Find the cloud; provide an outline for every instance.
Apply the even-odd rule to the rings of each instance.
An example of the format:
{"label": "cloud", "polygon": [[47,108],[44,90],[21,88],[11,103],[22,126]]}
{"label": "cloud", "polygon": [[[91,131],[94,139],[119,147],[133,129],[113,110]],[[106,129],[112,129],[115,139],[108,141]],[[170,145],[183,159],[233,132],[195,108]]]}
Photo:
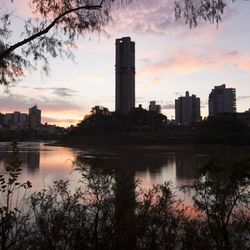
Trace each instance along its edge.
{"label": "cloud", "polygon": [[250,96],[238,96],[237,99],[237,101],[246,100],[246,99],[250,99]]}
{"label": "cloud", "polygon": [[44,123],[57,124],[63,124],[61,123],[68,124],[75,124],[79,122],[79,119],[65,119],[63,120],[50,117],[43,116],[45,117],[43,117],[43,121]]}
{"label": "cloud", "polygon": [[[87,110],[84,106],[76,104],[67,99],[55,98],[47,97],[42,94],[38,97],[34,96],[33,97],[16,94],[0,96],[0,105],[2,113],[7,113],[15,111],[19,111],[21,112],[28,113],[29,108],[36,104],[38,108],[42,110],[42,122],[47,122],[54,121],[54,123],[59,124],[66,126],[70,124],[67,124],[72,121],[78,122],[83,117],[86,112],[87,114]],[[46,117],[46,119],[43,118]]]}
{"label": "cloud", "polygon": [[53,94],[54,94],[60,97],[71,97],[78,93],[78,91],[67,88],[54,88],[53,90]]}
{"label": "cloud", "polygon": [[170,103],[168,104],[163,105],[160,107],[164,110],[170,110],[168,109],[172,110],[170,109],[175,109],[175,105]]}
{"label": "cloud", "polygon": [[129,33],[130,32],[135,32],[141,34],[147,33],[151,34],[167,33],[170,27],[175,23],[174,10],[174,0],[169,0],[167,4],[165,0],[141,0],[139,1],[135,1],[130,4],[126,7],[114,9],[112,13],[113,20],[107,28],[108,33],[118,33],[125,30]]}
{"label": "cloud", "polygon": [[162,110],[170,110],[175,109],[175,103],[174,105],[173,101],[168,100],[170,101],[156,100],[155,101],[157,102],[155,103],[160,105]]}
{"label": "cloud", "polygon": [[60,97],[70,97],[74,96],[79,92],[77,91],[72,89],[66,88],[60,88],[56,87],[44,88],[39,87],[37,88],[32,89],[36,92],[43,93],[48,92],[52,92],[52,94],[53,94]]}
{"label": "cloud", "polygon": [[170,57],[167,61],[163,61],[152,65],[147,68],[145,70],[153,73],[157,73],[158,71],[162,71],[167,70],[172,72],[173,73],[187,74],[193,71],[201,66],[201,59],[195,55],[188,51],[179,50],[173,54],[171,58]]}
{"label": "cloud", "polygon": [[1,96],[0,99],[0,105],[2,110],[6,110],[9,112],[16,110],[19,110],[23,112],[27,112],[27,111],[31,106],[36,105],[46,112],[52,111],[56,111],[60,112],[62,111],[67,112],[78,111],[82,109],[82,107],[69,101],[60,99],[58,98],[48,98],[44,96],[36,97],[29,97],[21,95],[13,94],[15,95],[5,96]]}
{"label": "cloud", "polygon": [[[161,83],[161,80],[162,78],[158,76],[153,76],[151,79],[151,80],[146,79],[148,80],[144,83],[140,85],[138,85],[138,89],[147,90],[148,90],[156,86]],[[139,75],[138,78],[142,77],[143,76],[143,72],[141,75],[141,73],[137,74]]]}
{"label": "cloud", "polygon": [[[121,8],[114,8],[112,12],[112,21],[106,28],[109,34],[123,33],[125,29],[127,33],[145,34],[162,35],[172,35],[176,36],[183,35],[188,36],[192,35],[188,26],[183,19],[176,21],[175,14],[175,0],[141,0],[137,1],[133,1],[125,7]],[[216,25],[211,26],[209,22],[206,22],[199,19],[199,24],[196,30],[199,30],[200,26],[204,31],[204,27],[209,27],[209,30],[210,31],[205,33],[209,37],[216,35]],[[227,5],[223,15],[223,22],[231,19],[236,12],[230,5]],[[211,30],[210,27],[214,27]]]}
{"label": "cloud", "polygon": [[198,52],[194,52],[187,50],[180,50],[176,51],[168,58],[159,62],[149,65],[138,70],[138,75],[153,74],[157,74],[160,72],[164,72],[168,71],[174,74],[183,75],[188,75],[198,71],[205,70],[217,70],[225,66],[230,66],[236,69],[244,71],[250,71],[250,55],[240,52],[236,50],[226,50],[217,48],[207,48],[206,54]]}

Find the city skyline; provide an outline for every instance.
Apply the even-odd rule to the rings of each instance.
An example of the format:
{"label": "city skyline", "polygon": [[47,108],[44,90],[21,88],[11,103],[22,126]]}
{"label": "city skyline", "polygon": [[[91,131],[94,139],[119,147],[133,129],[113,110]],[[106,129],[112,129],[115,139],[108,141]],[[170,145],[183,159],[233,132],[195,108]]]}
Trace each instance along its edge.
{"label": "city skyline", "polygon": [[[0,98],[1,112],[6,113],[16,110],[23,112],[30,106],[36,104],[45,112],[42,121],[65,126],[75,124],[87,114],[94,105],[101,105],[107,107],[111,110],[115,110],[115,49],[114,40],[119,37],[129,36],[137,43],[136,58],[136,66],[137,70],[136,79],[136,105],[141,104],[147,108],[149,101],[154,100],[162,106],[162,112],[170,119],[174,117],[174,101],[179,95],[187,90],[201,98],[201,116],[208,116],[208,95],[214,86],[224,84],[228,87],[237,89],[237,111],[242,112],[249,109],[250,97],[250,48],[248,44],[250,34],[246,32],[248,18],[250,13],[249,2],[241,1],[234,4],[230,3],[223,20],[217,30],[216,25],[201,24],[195,29],[190,30],[188,26],[174,20],[172,9],[163,8],[163,1],[158,0],[154,2],[154,9],[152,2],[144,0],[139,5],[134,4],[119,10],[119,15],[115,13],[113,17],[113,21],[106,29],[110,37],[103,35],[89,35],[84,39],[79,39],[79,47],[76,53],[75,63],[69,60],[54,59],[50,60],[51,71],[49,78],[39,71],[26,73],[27,77],[10,88],[11,96],[3,93]],[[16,14],[21,17],[27,15],[27,10],[22,6],[18,6]],[[168,10],[169,16],[165,15]]]}

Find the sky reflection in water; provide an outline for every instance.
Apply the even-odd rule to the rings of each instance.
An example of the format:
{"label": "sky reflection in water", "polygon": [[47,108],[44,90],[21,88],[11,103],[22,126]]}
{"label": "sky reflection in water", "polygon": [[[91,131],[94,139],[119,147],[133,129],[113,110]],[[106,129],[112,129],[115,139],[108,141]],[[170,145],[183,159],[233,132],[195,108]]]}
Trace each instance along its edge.
{"label": "sky reflection in water", "polygon": [[[156,184],[160,184],[166,181],[171,181],[174,188],[184,185],[191,184],[197,176],[197,170],[204,162],[206,158],[205,155],[165,153],[155,153],[142,151],[138,152],[131,150],[120,152],[104,154],[97,151],[90,151],[74,149],[64,147],[48,146],[43,143],[19,143],[20,157],[22,161],[22,181],[30,180],[32,184],[32,191],[38,191],[52,185],[55,180],[69,180],[71,184],[71,190],[80,185],[79,181],[81,177],[80,173],[74,170],[73,161],[80,161],[85,164],[98,167],[107,166],[115,169],[115,175],[128,176],[131,180],[136,179],[140,180],[140,185],[144,188],[148,188]],[[10,154],[10,143],[0,143],[0,172],[4,171],[4,166]],[[183,195],[175,189],[178,198],[183,198]]]}

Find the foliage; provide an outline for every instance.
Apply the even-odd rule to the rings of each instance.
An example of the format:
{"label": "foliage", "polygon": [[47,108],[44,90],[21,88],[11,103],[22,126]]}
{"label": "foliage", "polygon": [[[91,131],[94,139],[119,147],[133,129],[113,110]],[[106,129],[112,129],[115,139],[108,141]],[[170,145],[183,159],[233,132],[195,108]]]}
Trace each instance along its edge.
{"label": "foliage", "polygon": [[222,15],[224,14],[224,10],[226,6],[225,1],[223,0],[202,0],[204,1],[196,0],[180,0],[175,2],[175,16],[177,20],[181,18],[184,18],[186,24],[187,24],[192,28],[196,27],[198,24],[200,20],[214,24],[215,22],[218,26],[218,23],[222,21]]}
{"label": "foliage", "polygon": [[134,108],[129,114],[129,121],[131,128],[136,127],[139,129],[148,128],[152,130],[153,131],[158,129],[162,127],[167,121],[167,117],[164,115],[155,111],[148,111],[142,108]]}
{"label": "foliage", "polygon": [[19,35],[20,41],[15,41],[13,37],[13,32],[19,32],[12,26],[15,18],[11,11],[5,12],[4,5],[1,9],[0,30],[0,84],[7,85],[24,75],[25,70],[30,69],[35,69],[38,61],[43,63],[42,69],[48,73],[49,69],[48,62],[48,56],[54,57],[61,56],[65,56],[72,59],[72,48],[76,47],[76,40],[79,36],[83,36],[88,32],[103,32],[103,27],[110,19],[110,9],[115,0],[95,0],[91,1],[85,0],[58,0],[54,1],[46,0],[42,1],[38,0],[31,0],[29,6],[35,17],[24,20],[24,26],[20,34],[16,34],[15,37]]}
{"label": "foliage", "polygon": [[250,183],[250,159],[245,159],[238,162],[234,162],[221,158],[216,158],[209,161],[201,171],[201,177],[191,186],[195,193],[193,197],[195,208],[205,214],[207,226],[209,228],[211,236],[214,242],[214,248],[219,249],[244,249],[241,245],[241,240],[244,239],[246,246],[250,243],[249,232],[249,228],[242,220],[242,212],[245,221],[250,219],[249,214],[250,190],[249,191]]}
{"label": "foliage", "polygon": [[196,126],[196,141],[203,143],[219,143],[235,145],[246,145],[250,143],[250,131],[247,125],[238,120],[237,116],[235,114],[226,113],[215,116],[209,117]]}
{"label": "foliage", "polygon": [[181,218],[182,218],[181,213],[177,208],[179,203],[175,199],[172,190],[171,183],[167,182],[162,185],[158,185],[154,186],[147,191],[141,191],[138,197],[139,199],[136,212],[137,218],[137,239],[138,249],[174,249],[180,244],[178,235],[180,230]]}
{"label": "foliage", "polygon": [[152,111],[148,111],[144,109],[140,108],[135,108],[127,115],[121,114],[117,112],[110,112],[106,107],[96,106],[91,110],[91,114],[84,117],[84,118],[73,131],[70,132],[69,135],[79,134],[97,133],[95,132],[102,133],[108,132],[129,131],[144,131],[142,130],[154,131],[158,130],[166,124],[167,118],[165,115]]}
{"label": "foliage", "polygon": [[[17,142],[12,142],[12,153],[8,163],[6,167],[6,173],[0,174],[0,191],[1,195],[0,200],[0,245],[3,250],[7,249],[11,249],[13,244],[17,247],[20,241],[25,237],[27,237],[27,233],[26,229],[29,218],[28,214],[23,213],[24,207],[23,208],[26,191],[31,188],[31,184],[29,181],[22,183],[19,182],[19,178],[21,173],[21,162],[18,157],[18,151]],[[24,189],[24,193],[21,196],[20,192]]]}
{"label": "foliage", "polygon": [[34,216],[34,221],[33,226],[31,229],[32,236],[27,243],[33,249],[82,249],[89,240],[89,233],[87,225],[88,216],[86,212],[86,207],[83,202],[83,191],[79,188],[73,195],[68,189],[68,182],[59,181],[54,183],[54,187],[47,190],[43,190],[32,195],[30,203]]}

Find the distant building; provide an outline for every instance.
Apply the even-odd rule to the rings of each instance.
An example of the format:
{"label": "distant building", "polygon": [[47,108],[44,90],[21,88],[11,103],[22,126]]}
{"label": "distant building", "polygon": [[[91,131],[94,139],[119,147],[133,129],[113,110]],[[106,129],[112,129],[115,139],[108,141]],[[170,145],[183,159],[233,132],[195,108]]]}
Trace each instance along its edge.
{"label": "distant building", "polygon": [[192,122],[199,121],[200,119],[200,98],[196,97],[196,95],[194,95],[190,96],[188,90],[183,98],[182,96],[175,100],[175,116],[176,124],[180,125],[184,125],[188,126],[191,125]]}
{"label": "distant building", "polygon": [[41,123],[41,110],[37,109],[37,106],[35,106],[29,109],[29,125],[30,129],[36,130],[40,127]]}
{"label": "distant building", "polygon": [[154,111],[160,113],[161,111],[161,106],[156,104],[156,101],[150,101],[149,110],[150,111]]}
{"label": "distant building", "polygon": [[0,125],[2,128],[5,124],[5,115],[0,112]]}
{"label": "distant building", "polygon": [[29,118],[28,114],[25,113],[21,113],[20,115],[19,122],[19,126],[21,129],[25,129],[28,128]]}
{"label": "distant building", "polygon": [[236,92],[235,88],[226,88],[226,86],[224,83],[223,85],[217,86],[214,87],[209,95],[209,116],[213,116],[220,113],[235,113],[236,111]]}
{"label": "distant building", "polygon": [[130,37],[124,37],[120,39],[116,39],[116,62],[115,66],[116,76],[116,88],[115,99],[116,101],[115,106],[115,110],[122,113],[127,114],[135,107],[135,44]]}
{"label": "distant building", "polygon": [[33,150],[30,152],[31,151],[27,151],[27,170],[32,173],[33,173],[37,172],[40,166],[40,150]]}
{"label": "distant building", "polygon": [[66,131],[66,129],[65,128],[54,125],[51,125],[47,123],[43,124],[41,124],[41,126],[39,130],[39,133],[46,135],[64,135]]}
{"label": "distant building", "polygon": [[19,124],[20,116],[20,112],[18,111],[14,111],[13,116],[13,122],[12,120],[13,125],[18,125]]}
{"label": "distant building", "polygon": [[26,129],[28,126],[28,114],[22,113],[18,112],[20,111],[15,111],[12,115],[12,122],[8,125],[11,125],[12,129],[17,130],[22,129]]}
{"label": "distant building", "polygon": [[13,122],[13,113],[6,113],[5,116],[5,124],[7,125],[11,125]]}

